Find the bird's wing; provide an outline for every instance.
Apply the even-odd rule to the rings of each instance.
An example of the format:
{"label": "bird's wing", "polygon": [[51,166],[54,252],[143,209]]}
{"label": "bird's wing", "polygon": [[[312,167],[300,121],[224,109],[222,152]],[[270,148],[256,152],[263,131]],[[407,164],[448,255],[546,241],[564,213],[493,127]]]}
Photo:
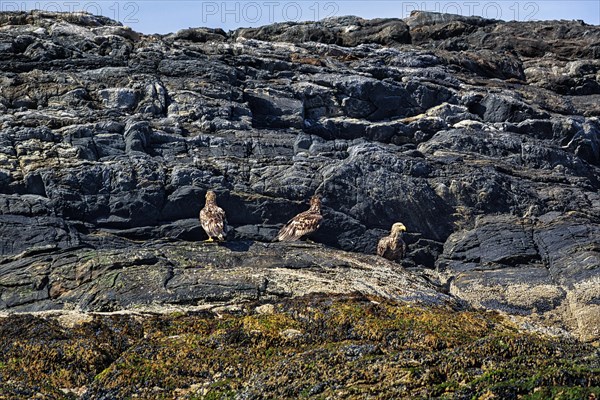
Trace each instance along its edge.
{"label": "bird's wing", "polygon": [[200,218],[201,224],[203,228],[206,232],[209,237],[223,237],[225,230],[225,213],[220,207],[210,206],[202,209],[200,213]]}
{"label": "bird's wing", "polygon": [[215,207],[215,212],[218,216],[219,219],[220,217],[220,225],[221,239],[223,236],[227,231],[227,222],[226,215],[223,209],[219,207]]}
{"label": "bird's wing", "polygon": [[279,232],[276,240],[283,241],[287,241],[296,240],[307,234],[311,233],[317,230],[323,217],[318,213],[306,211],[299,214],[286,223]]}
{"label": "bird's wing", "polygon": [[383,257],[390,246],[390,240],[389,235],[385,237],[381,238],[378,243],[377,250],[377,254],[382,257]]}
{"label": "bird's wing", "polygon": [[399,240],[400,249],[401,253],[401,257],[404,258],[406,254],[407,250],[407,245],[405,241],[401,238]]}

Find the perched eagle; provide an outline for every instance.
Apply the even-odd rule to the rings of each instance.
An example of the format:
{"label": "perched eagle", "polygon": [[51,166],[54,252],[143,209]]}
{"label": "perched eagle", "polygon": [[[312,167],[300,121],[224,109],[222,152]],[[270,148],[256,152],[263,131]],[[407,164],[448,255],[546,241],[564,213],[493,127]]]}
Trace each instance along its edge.
{"label": "perched eagle", "polygon": [[302,237],[315,232],[318,228],[323,218],[321,214],[321,202],[318,195],[314,195],[310,200],[310,209],[299,214],[294,217],[285,224],[279,232],[275,240],[278,241],[292,241],[300,239]]}
{"label": "perched eagle", "polygon": [[199,217],[201,225],[204,230],[209,237],[208,242],[212,241],[216,238],[221,241],[225,239],[226,219],[225,212],[216,203],[216,194],[210,190],[206,194],[206,200],[204,208],[200,212]]}
{"label": "perched eagle", "polygon": [[405,255],[407,246],[406,245],[402,238],[402,234],[407,228],[401,223],[393,223],[390,234],[391,235],[381,238],[377,247],[377,254],[380,256],[392,261],[400,261]]}

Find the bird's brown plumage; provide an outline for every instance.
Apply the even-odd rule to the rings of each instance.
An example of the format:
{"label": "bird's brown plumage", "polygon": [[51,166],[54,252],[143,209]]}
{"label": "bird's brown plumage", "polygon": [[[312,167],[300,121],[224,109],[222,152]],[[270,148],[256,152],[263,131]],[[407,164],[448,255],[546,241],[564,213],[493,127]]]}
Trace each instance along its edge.
{"label": "bird's brown plumage", "polygon": [[402,237],[402,232],[406,231],[406,227],[401,223],[394,223],[389,236],[386,236],[380,239],[377,248],[377,254],[380,256],[392,261],[398,261],[405,257],[406,249],[406,245]]}
{"label": "bird's brown plumage", "polygon": [[204,208],[200,212],[199,217],[201,225],[207,234],[210,240],[216,238],[219,240],[225,240],[226,218],[225,211],[216,204],[216,196],[214,192],[209,190],[206,194],[206,200]]}
{"label": "bird's brown plumage", "polygon": [[318,195],[313,195],[310,201],[310,209],[295,216],[284,225],[279,232],[275,240],[280,241],[292,241],[297,240],[317,230],[323,218],[320,209],[321,203]]}

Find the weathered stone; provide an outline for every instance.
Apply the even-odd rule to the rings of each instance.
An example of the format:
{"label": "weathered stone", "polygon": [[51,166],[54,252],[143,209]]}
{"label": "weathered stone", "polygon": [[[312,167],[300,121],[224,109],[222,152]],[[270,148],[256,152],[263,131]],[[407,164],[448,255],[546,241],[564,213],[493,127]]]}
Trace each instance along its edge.
{"label": "weathered stone", "polygon": [[167,198],[166,203],[160,214],[160,219],[167,221],[197,217],[198,211],[201,207],[202,197],[206,192],[199,188],[191,186],[180,186],[171,194]]}
{"label": "weathered stone", "polygon": [[[142,35],[101,16],[36,12],[0,13],[0,214],[1,219],[0,306],[10,312],[79,307],[92,310],[116,310],[155,303],[191,307],[210,302],[228,302],[239,308],[242,301],[311,293],[360,291],[398,300],[406,282],[418,282],[410,298],[447,299],[423,280],[436,281],[438,290],[470,304],[526,316],[528,321],[566,329],[586,339],[597,340],[600,158],[598,28],[575,21],[509,22],[415,11],[407,20],[343,17],[314,22],[277,24],[226,33],[220,29],[192,28],[168,35]],[[336,249],[269,245],[283,223],[308,207],[307,199],[316,192],[322,195],[324,222],[311,239]],[[208,189],[215,190],[231,227],[226,244],[211,247],[198,243],[207,237],[196,219]],[[406,224],[407,257],[397,266],[358,253],[373,253],[378,241],[398,220]]]}
{"label": "weathered stone", "polygon": [[212,41],[219,42],[225,41],[227,38],[227,34],[223,30],[219,28],[215,29],[205,28],[189,28],[187,29],[183,29],[177,32],[173,36],[173,40],[187,40],[193,42],[208,42]]}
{"label": "weathered stone", "polygon": [[303,124],[303,105],[301,101],[296,99],[277,95],[277,93],[272,93],[268,91],[246,90],[244,93],[252,113],[253,125],[256,128],[282,128],[287,127],[298,128],[302,128]]}
{"label": "weathered stone", "polygon": [[[0,282],[2,308],[18,310],[35,309],[61,309],[75,306],[79,309],[91,311],[109,311],[127,308],[148,309],[159,304],[192,305],[206,303],[239,302],[245,300],[273,300],[310,293],[350,293],[356,291],[397,300],[415,301],[427,304],[442,304],[449,299],[425,281],[376,256],[354,255],[318,246],[301,244],[295,245],[257,243],[237,241],[231,243],[211,244],[151,242],[114,250],[75,249],[37,257],[34,252],[28,259],[4,257]],[[14,253],[16,249],[5,249],[4,254]]]}
{"label": "weathered stone", "polygon": [[[589,223],[577,216],[566,216],[551,212],[534,219],[528,218],[522,219],[509,216],[485,217],[477,221],[474,230],[460,232],[450,236],[444,247],[443,255],[438,261],[438,268],[451,280],[450,293],[486,308],[498,309],[512,314],[545,315],[561,321],[563,328],[579,331],[583,338],[595,337],[600,319],[596,302],[600,293],[598,287],[594,288],[592,282],[597,279],[597,270],[600,263],[600,230],[597,225]],[[571,310],[573,316],[562,315],[565,309]]]}
{"label": "weathered stone", "polygon": [[127,88],[111,88],[101,90],[98,94],[102,100],[104,106],[108,108],[114,108],[119,109],[132,110],[136,107],[138,100],[138,93],[134,90]]}
{"label": "weathered stone", "polygon": [[0,255],[4,257],[16,256],[22,253],[31,254],[79,246],[79,235],[72,225],[67,224],[64,220],[56,218],[46,217],[31,217],[15,215],[1,215],[0,218],[2,222],[0,226]]}
{"label": "weathered stone", "polygon": [[296,43],[302,43],[312,41],[328,44],[335,44],[343,46],[355,46],[365,43],[374,43],[388,45],[410,42],[410,35],[407,26],[404,21],[397,19],[379,19],[367,20],[352,16],[335,17],[316,22],[300,23],[281,23],[258,28],[243,28],[236,31],[234,37],[249,39],[276,41]]}

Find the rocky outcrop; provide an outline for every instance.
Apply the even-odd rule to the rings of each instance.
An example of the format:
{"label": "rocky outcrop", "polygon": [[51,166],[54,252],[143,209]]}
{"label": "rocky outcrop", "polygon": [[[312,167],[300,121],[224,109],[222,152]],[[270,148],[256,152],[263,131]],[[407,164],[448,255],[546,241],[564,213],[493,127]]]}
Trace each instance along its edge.
{"label": "rocky outcrop", "polygon": [[258,243],[237,241],[222,245],[172,242],[145,242],[141,245],[133,242],[122,241],[109,250],[96,250],[91,247],[79,248],[68,246],[63,250],[47,249],[22,253],[11,259],[5,258],[0,270],[3,287],[0,307],[14,311],[40,311],[68,309],[105,312],[122,310],[155,311],[161,308],[238,303],[246,301],[277,301],[310,293],[324,293],[333,294],[356,293],[401,301],[433,305],[454,304],[455,300],[436,291],[434,286],[424,278],[420,278],[381,258],[369,255],[354,255],[317,245],[303,244]]}
{"label": "rocky outcrop", "polygon": [[[600,124],[598,62],[600,28],[577,22],[506,22],[418,12],[405,20],[344,17],[312,23],[288,23],[227,33],[218,29],[191,28],[169,35],[142,35],[105,18],[84,14],[0,13],[0,221],[0,309],[20,311],[80,307],[86,311],[175,304],[196,305],[211,301],[230,302],[263,296],[301,295],[310,292],[346,293],[357,290],[389,298],[436,302],[450,297],[479,307],[501,310],[593,340],[599,338],[600,189]],[[326,247],[301,248],[267,245],[283,222],[307,207],[306,201],[315,191],[323,195],[324,225],[312,238]],[[206,190],[214,189],[232,227],[231,247],[207,247],[197,242],[206,238],[196,220]],[[378,239],[398,220],[407,226],[408,257],[401,268],[359,253],[372,254]],[[293,284],[293,279],[320,284]]]}

